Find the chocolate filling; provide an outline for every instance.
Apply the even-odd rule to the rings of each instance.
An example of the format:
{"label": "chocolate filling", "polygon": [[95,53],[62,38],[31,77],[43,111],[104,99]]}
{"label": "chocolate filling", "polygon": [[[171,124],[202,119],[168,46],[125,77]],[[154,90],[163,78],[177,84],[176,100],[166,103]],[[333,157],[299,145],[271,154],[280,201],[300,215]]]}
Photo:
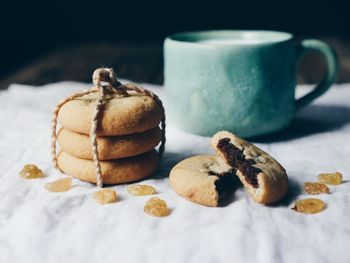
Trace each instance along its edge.
{"label": "chocolate filling", "polygon": [[255,188],[258,188],[257,174],[261,172],[260,169],[253,166],[256,162],[252,159],[246,159],[244,153],[243,155],[243,150],[241,150],[231,143],[231,140],[228,138],[224,138],[219,140],[217,147],[224,156],[228,164],[235,170],[239,170],[244,176],[246,181]]}
{"label": "chocolate filling", "polygon": [[219,204],[220,204],[230,191],[233,187],[234,183],[233,177],[234,179],[232,172],[221,173],[221,174],[211,171],[209,171],[209,176],[218,176],[219,179],[215,181],[216,192],[217,191],[219,195]]}

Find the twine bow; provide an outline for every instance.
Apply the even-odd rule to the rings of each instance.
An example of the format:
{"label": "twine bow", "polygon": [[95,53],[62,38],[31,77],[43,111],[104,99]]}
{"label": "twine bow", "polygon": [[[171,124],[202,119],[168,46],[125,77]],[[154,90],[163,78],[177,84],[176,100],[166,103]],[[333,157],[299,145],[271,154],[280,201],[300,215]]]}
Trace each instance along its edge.
{"label": "twine bow", "polygon": [[97,129],[101,119],[101,115],[104,106],[107,102],[106,96],[108,95],[117,94],[121,96],[128,96],[133,92],[153,98],[160,107],[162,116],[161,123],[161,128],[162,132],[161,141],[158,151],[160,157],[163,155],[165,147],[165,113],[163,105],[159,97],[150,91],[130,83],[128,84],[122,84],[118,81],[112,68],[100,68],[95,70],[92,76],[95,87],[74,93],[67,97],[57,104],[53,113],[52,120],[52,163],[55,169],[60,170],[57,163],[56,145],[57,137],[57,118],[60,108],[69,101],[82,96],[99,91],[99,95],[92,115],[90,133],[90,137],[92,148],[92,153],[96,171],[96,183],[98,187],[103,187],[103,181],[100,161],[98,155],[97,134]]}

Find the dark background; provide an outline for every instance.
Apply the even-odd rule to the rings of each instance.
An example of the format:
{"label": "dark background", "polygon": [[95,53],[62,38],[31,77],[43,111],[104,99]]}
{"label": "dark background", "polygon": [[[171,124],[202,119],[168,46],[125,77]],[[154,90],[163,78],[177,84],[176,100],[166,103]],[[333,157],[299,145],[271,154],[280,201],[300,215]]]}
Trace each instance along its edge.
{"label": "dark background", "polygon": [[[63,0],[51,1],[37,0],[35,1],[16,1],[1,3],[0,30],[1,34],[0,65],[0,78],[2,87],[13,81],[37,84],[68,79],[88,81],[94,67],[102,65],[118,67],[121,77],[133,78],[137,81],[162,82],[162,41],[168,34],[181,31],[211,29],[267,29],[293,32],[298,39],[309,37],[322,38],[336,49],[341,57],[341,71],[340,82],[349,81],[347,72],[350,68],[350,63],[346,59],[349,54],[350,23],[349,12],[346,1],[336,0],[303,0],[227,1],[222,0],[182,1],[107,1],[79,0],[73,1]],[[317,73],[305,73],[302,79],[306,82],[316,82],[322,70],[322,64],[318,58],[313,58],[308,62],[304,62],[302,67],[313,70]]]}

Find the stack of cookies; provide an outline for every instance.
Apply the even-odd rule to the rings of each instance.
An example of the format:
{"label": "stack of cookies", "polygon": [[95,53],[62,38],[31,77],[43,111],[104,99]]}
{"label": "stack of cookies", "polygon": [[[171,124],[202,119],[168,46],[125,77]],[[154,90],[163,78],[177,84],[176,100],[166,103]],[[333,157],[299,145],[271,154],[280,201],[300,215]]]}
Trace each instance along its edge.
{"label": "stack of cookies", "polygon": [[[158,145],[161,140],[161,131],[159,126],[162,116],[162,111],[154,98],[140,94],[134,94],[131,96],[120,96],[117,94],[108,95],[106,104],[104,106],[97,129],[97,145],[98,155],[101,165],[103,182],[106,184],[114,184],[130,182],[140,180],[149,176],[154,172],[157,167],[159,159],[157,153],[154,148]],[[57,135],[57,139],[60,149],[57,159],[58,166],[64,173],[69,174],[81,180],[89,182],[96,183],[96,169],[93,161],[92,146],[89,134],[90,134],[91,121],[93,113],[99,93],[94,92],[66,102],[60,109],[58,113],[58,120],[62,127]]]}

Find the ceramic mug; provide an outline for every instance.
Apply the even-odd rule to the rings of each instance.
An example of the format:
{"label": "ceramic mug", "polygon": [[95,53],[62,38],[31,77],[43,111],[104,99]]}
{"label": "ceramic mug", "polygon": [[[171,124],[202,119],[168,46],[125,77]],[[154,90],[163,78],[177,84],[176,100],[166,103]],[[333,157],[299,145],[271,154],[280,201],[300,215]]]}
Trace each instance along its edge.
{"label": "ceramic mug", "polygon": [[[324,93],[335,82],[338,69],[337,57],[332,49],[322,41],[311,39],[296,44],[292,34],[283,32],[264,31],[221,30],[219,31],[205,31],[180,33],[168,36],[164,43],[165,72],[164,70],[167,111],[171,120],[180,128],[186,131],[202,135],[210,136],[220,130],[228,130],[244,137],[250,137],[270,133],[286,127],[291,121],[297,110],[305,106]],[[327,67],[323,80],[311,92],[299,99],[295,99],[297,61],[307,52],[315,51],[324,56]]]}

